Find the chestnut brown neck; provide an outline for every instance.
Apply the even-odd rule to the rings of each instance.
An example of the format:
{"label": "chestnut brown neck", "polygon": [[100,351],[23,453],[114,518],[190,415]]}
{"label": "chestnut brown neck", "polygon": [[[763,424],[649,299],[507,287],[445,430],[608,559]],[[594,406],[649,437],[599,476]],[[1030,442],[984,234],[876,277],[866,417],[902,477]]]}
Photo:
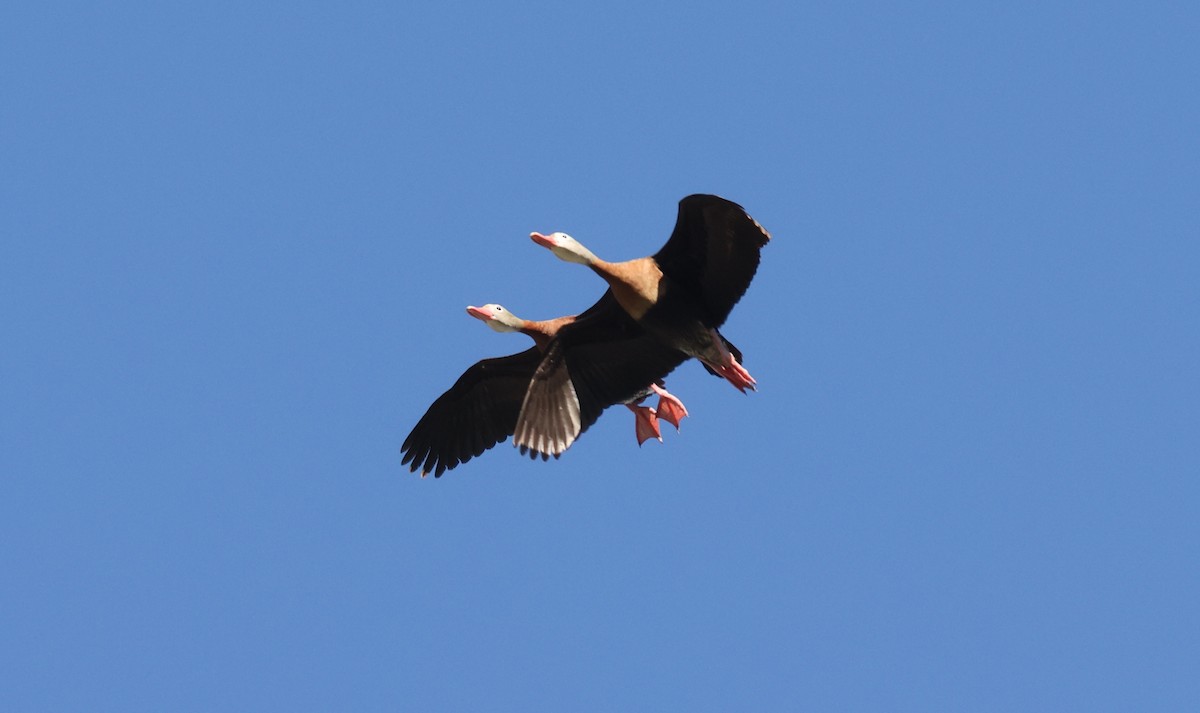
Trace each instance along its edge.
{"label": "chestnut brown neck", "polygon": [[540,351],[544,352],[551,341],[562,327],[575,321],[576,317],[571,315],[548,320],[539,321],[525,320],[520,330],[524,334],[531,337]]}
{"label": "chestnut brown neck", "polygon": [[663,273],[657,263],[650,256],[629,261],[612,263],[601,260],[595,261],[589,266],[608,282],[618,303],[633,319],[640,319],[659,299]]}

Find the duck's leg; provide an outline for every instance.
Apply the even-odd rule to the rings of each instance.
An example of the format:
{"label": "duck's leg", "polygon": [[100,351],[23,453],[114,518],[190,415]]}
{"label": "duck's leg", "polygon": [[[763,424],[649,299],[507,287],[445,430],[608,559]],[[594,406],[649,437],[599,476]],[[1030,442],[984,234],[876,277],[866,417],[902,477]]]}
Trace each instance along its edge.
{"label": "duck's leg", "polygon": [[687,409],[679,399],[656,384],[651,384],[650,389],[660,397],[657,409],[657,417],[669,422],[679,430],[680,420],[689,415]]}
{"label": "duck's leg", "polygon": [[647,439],[654,438],[662,442],[660,427],[655,409],[648,407],[625,404],[635,414],[635,433],[640,447]]}
{"label": "duck's leg", "polygon": [[711,368],[745,394],[747,388],[756,392],[756,381],[749,373],[737,360],[725,345],[724,341],[715,329],[711,329],[712,342],[718,354],[719,362],[708,359],[703,359]]}

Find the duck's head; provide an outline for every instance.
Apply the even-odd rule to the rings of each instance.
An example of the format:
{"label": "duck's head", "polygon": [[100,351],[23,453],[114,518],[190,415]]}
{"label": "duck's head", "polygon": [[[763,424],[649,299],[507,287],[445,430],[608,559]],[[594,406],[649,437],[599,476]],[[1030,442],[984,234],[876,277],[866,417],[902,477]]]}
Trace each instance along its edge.
{"label": "duck's head", "polygon": [[512,332],[519,331],[524,324],[524,320],[511,313],[501,305],[493,303],[479,307],[469,306],[465,309],[468,314],[484,322],[493,330],[499,332]]}
{"label": "duck's head", "polygon": [[597,260],[596,256],[571,236],[562,232],[555,232],[548,235],[534,232],[529,235],[533,241],[543,247],[550,249],[552,253],[564,261],[581,264],[589,265]]}

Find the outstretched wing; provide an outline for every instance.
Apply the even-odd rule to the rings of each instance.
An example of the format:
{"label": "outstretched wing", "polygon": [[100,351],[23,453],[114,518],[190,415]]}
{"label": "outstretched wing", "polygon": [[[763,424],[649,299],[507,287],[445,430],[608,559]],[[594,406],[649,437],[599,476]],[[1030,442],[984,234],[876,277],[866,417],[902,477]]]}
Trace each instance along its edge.
{"label": "outstretched wing", "polygon": [[560,455],[611,405],[622,403],[639,395],[652,383],[664,377],[687,358],[685,354],[656,340],[622,310],[609,291],[571,325],[563,327],[547,348],[529,385],[514,432],[514,443],[525,453],[546,458]]}
{"label": "outstretched wing", "polygon": [[402,464],[409,464],[412,472],[421,471],[423,476],[431,472],[439,478],[444,472],[481,454],[513,433],[529,383],[542,358],[535,347],[522,352],[504,357],[481,360],[466,370],[452,387],[435,400],[404,441]]}
{"label": "outstretched wing", "polygon": [[715,195],[695,194],[680,200],[676,225],[669,240],[653,257],[672,282],[683,287],[703,303],[707,313],[706,327],[719,327],[724,323],[733,307],[744,294],[755,274],[760,260],[760,252],[771,236],[737,204]]}

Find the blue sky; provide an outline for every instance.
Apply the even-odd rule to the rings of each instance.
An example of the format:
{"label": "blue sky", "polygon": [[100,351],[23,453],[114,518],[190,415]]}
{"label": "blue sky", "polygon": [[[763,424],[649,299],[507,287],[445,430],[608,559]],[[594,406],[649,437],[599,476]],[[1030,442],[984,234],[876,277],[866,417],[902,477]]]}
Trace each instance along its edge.
{"label": "blue sky", "polygon": [[[752,3],[748,4],[242,3],[96,5],[46,2],[0,10],[0,325],[6,346],[0,352],[0,658],[7,706],[20,711],[403,710],[1185,711],[1200,706],[1199,490],[1200,236],[1200,12],[1190,3]],[[579,311],[600,295],[601,281],[533,246],[528,232],[566,230],[610,260],[652,254],[670,233],[679,197],[712,192],[740,202],[774,235],[755,281],[723,331],[742,348],[761,391],[744,397],[689,362],[667,381],[692,412],[681,431],[638,449],[628,412],[608,412],[558,463],[529,463],[505,443],[435,482],[402,470],[398,446],[427,405],[477,359],[525,349],[523,337],[494,334],[464,314],[464,305],[498,302],[531,319]]]}

